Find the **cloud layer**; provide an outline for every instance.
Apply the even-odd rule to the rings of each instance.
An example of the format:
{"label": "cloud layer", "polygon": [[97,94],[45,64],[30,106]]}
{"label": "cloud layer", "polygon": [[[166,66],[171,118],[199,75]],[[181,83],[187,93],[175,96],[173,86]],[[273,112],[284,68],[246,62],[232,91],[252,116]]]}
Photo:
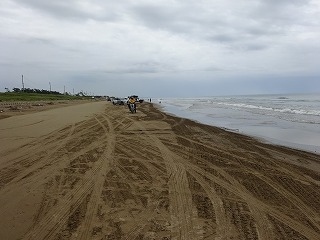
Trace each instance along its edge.
{"label": "cloud layer", "polygon": [[[0,4],[0,72],[1,88],[19,86],[19,78],[23,73],[32,88],[47,88],[49,80],[60,90],[65,86],[79,90],[85,88],[98,94],[123,94],[132,91],[140,92],[145,95],[184,95],[189,95],[196,88],[200,89],[197,93],[209,95],[243,93],[257,93],[259,86],[269,86],[273,81],[300,77],[302,83],[310,80],[311,90],[319,87],[314,79],[319,77],[320,48],[318,42],[320,38],[320,3],[315,0],[242,0],[238,1],[224,0],[175,1],[169,0],[155,2],[143,0],[132,1],[72,0],[41,1],[35,0],[3,0]],[[249,84],[246,91],[236,91],[244,84]],[[276,85],[269,92],[285,91]],[[298,91],[295,86],[291,88],[289,83],[288,90]],[[222,92],[215,89],[227,89]],[[174,91],[175,86],[182,86]],[[205,90],[201,93],[201,86]],[[157,85],[157,89],[152,88]]]}

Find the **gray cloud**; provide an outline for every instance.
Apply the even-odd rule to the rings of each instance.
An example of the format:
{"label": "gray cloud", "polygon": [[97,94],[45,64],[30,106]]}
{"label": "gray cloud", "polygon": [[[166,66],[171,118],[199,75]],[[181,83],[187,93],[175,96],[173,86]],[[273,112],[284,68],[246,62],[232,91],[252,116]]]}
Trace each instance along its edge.
{"label": "gray cloud", "polygon": [[136,73],[154,73],[169,72],[173,72],[175,71],[172,66],[170,66],[167,64],[162,63],[153,61],[149,61],[145,62],[141,62],[129,63],[125,64],[125,67],[119,67],[115,69],[114,69],[103,70],[104,73],[125,74]]}
{"label": "gray cloud", "polygon": [[33,37],[29,38],[23,39],[18,39],[22,42],[25,42],[27,44],[33,45],[37,47],[42,46],[47,46],[51,47],[56,46],[56,44],[52,39],[48,39],[39,37]]}
{"label": "gray cloud", "polygon": [[99,2],[96,2],[96,4],[89,4],[89,2],[81,0],[67,0],[69,1],[61,0],[50,1],[28,0],[13,0],[16,2],[29,8],[32,8],[38,11],[56,18],[61,20],[66,19],[70,19],[76,21],[85,21],[91,19],[102,21],[115,21],[118,17],[117,12],[112,11],[112,8],[108,9],[109,6],[100,6]]}
{"label": "gray cloud", "polygon": [[[186,4],[178,4],[168,7],[164,5],[154,4],[147,4],[132,7],[132,17],[141,24],[148,27],[153,30],[162,30],[177,34],[181,34],[189,38],[229,45],[237,49],[258,50],[266,49],[270,38],[283,36],[288,34],[292,28],[301,24],[301,20],[297,16],[304,18],[303,7],[306,7],[310,1],[297,0],[293,1],[270,1],[263,0],[259,1],[241,1],[236,3],[228,1],[224,4],[221,3],[216,6],[208,3],[203,5],[195,3],[190,5]],[[257,47],[247,47],[254,44]],[[257,40],[261,44],[256,44]],[[238,46],[243,43],[243,47]]]}
{"label": "gray cloud", "polygon": [[[245,0],[179,1],[165,0],[157,3],[147,0],[130,1],[118,0],[68,0],[45,1],[31,0],[7,0],[0,3],[0,74],[1,84],[14,87],[16,79],[23,73],[36,83],[46,86],[49,78],[57,86],[70,85],[81,85],[94,88],[100,91],[103,87],[121,90],[120,81],[130,88],[133,78],[144,86],[151,84],[149,89],[153,90],[154,80],[159,85],[158,89],[167,89],[171,86],[178,86],[184,81],[188,82],[187,86],[206,84],[212,87],[218,80],[222,87],[224,81],[241,84],[246,79],[261,79],[261,85],[272,74],[272,78],[297,75],[302,76],[319,76],[319,69],[316,63],[320,61],[320,50],[318,46],[320,35],[320,3],[316,0]],[[84,82],[90,80],[90,85]]]}

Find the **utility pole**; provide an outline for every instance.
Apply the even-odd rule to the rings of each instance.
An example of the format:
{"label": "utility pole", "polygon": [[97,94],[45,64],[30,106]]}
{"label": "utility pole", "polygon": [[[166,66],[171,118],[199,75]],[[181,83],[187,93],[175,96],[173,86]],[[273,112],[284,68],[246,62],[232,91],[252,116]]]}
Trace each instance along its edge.
{"label": "utility pole", "polygon": [[51,92],[51,82],[49,82],[50,90],[50,94]]}
{"label": "utility pole", "polygon": [[65,94],[65,85],[64,87],[64,96]]}
{"label": "utility pole", "polygon": [[73,96],[74,94],[74,87],[73,89]]}
{"label": "utility pole", "polygon": [[23,74],[22,77],[22,91],[24,91],[24,85]]}

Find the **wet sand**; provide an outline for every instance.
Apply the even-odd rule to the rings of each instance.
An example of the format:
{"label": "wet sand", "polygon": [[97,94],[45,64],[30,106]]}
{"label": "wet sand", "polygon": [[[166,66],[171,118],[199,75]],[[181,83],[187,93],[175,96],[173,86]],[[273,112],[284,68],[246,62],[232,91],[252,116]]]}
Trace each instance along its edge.
{"label": "wet sand", "polygon": [[113,105],[107,102],[92,102],[0,119],[0,239],[191,239],[320,239],[320,155],[262,143],[252,138],[163,113],[148,103],[139,104],[137,114],[131,114],[126,107]]}

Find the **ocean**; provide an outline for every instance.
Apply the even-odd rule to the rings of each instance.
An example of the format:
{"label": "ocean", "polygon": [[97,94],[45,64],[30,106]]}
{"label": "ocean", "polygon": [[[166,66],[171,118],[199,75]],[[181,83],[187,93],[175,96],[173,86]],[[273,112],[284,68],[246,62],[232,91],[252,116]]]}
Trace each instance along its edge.
{"label": "ocean", "polygon": [[287,94],[285,95],[260,95],[212,97],[192,98],[166,98],[160,99],[158,104],[165,112],[173,114],[177,116],[195,120],[202,123],[224,128],[230,131],[235,131],[240,133],[258,138],[264,141],[306,151],[320,153],[320,94]]}

